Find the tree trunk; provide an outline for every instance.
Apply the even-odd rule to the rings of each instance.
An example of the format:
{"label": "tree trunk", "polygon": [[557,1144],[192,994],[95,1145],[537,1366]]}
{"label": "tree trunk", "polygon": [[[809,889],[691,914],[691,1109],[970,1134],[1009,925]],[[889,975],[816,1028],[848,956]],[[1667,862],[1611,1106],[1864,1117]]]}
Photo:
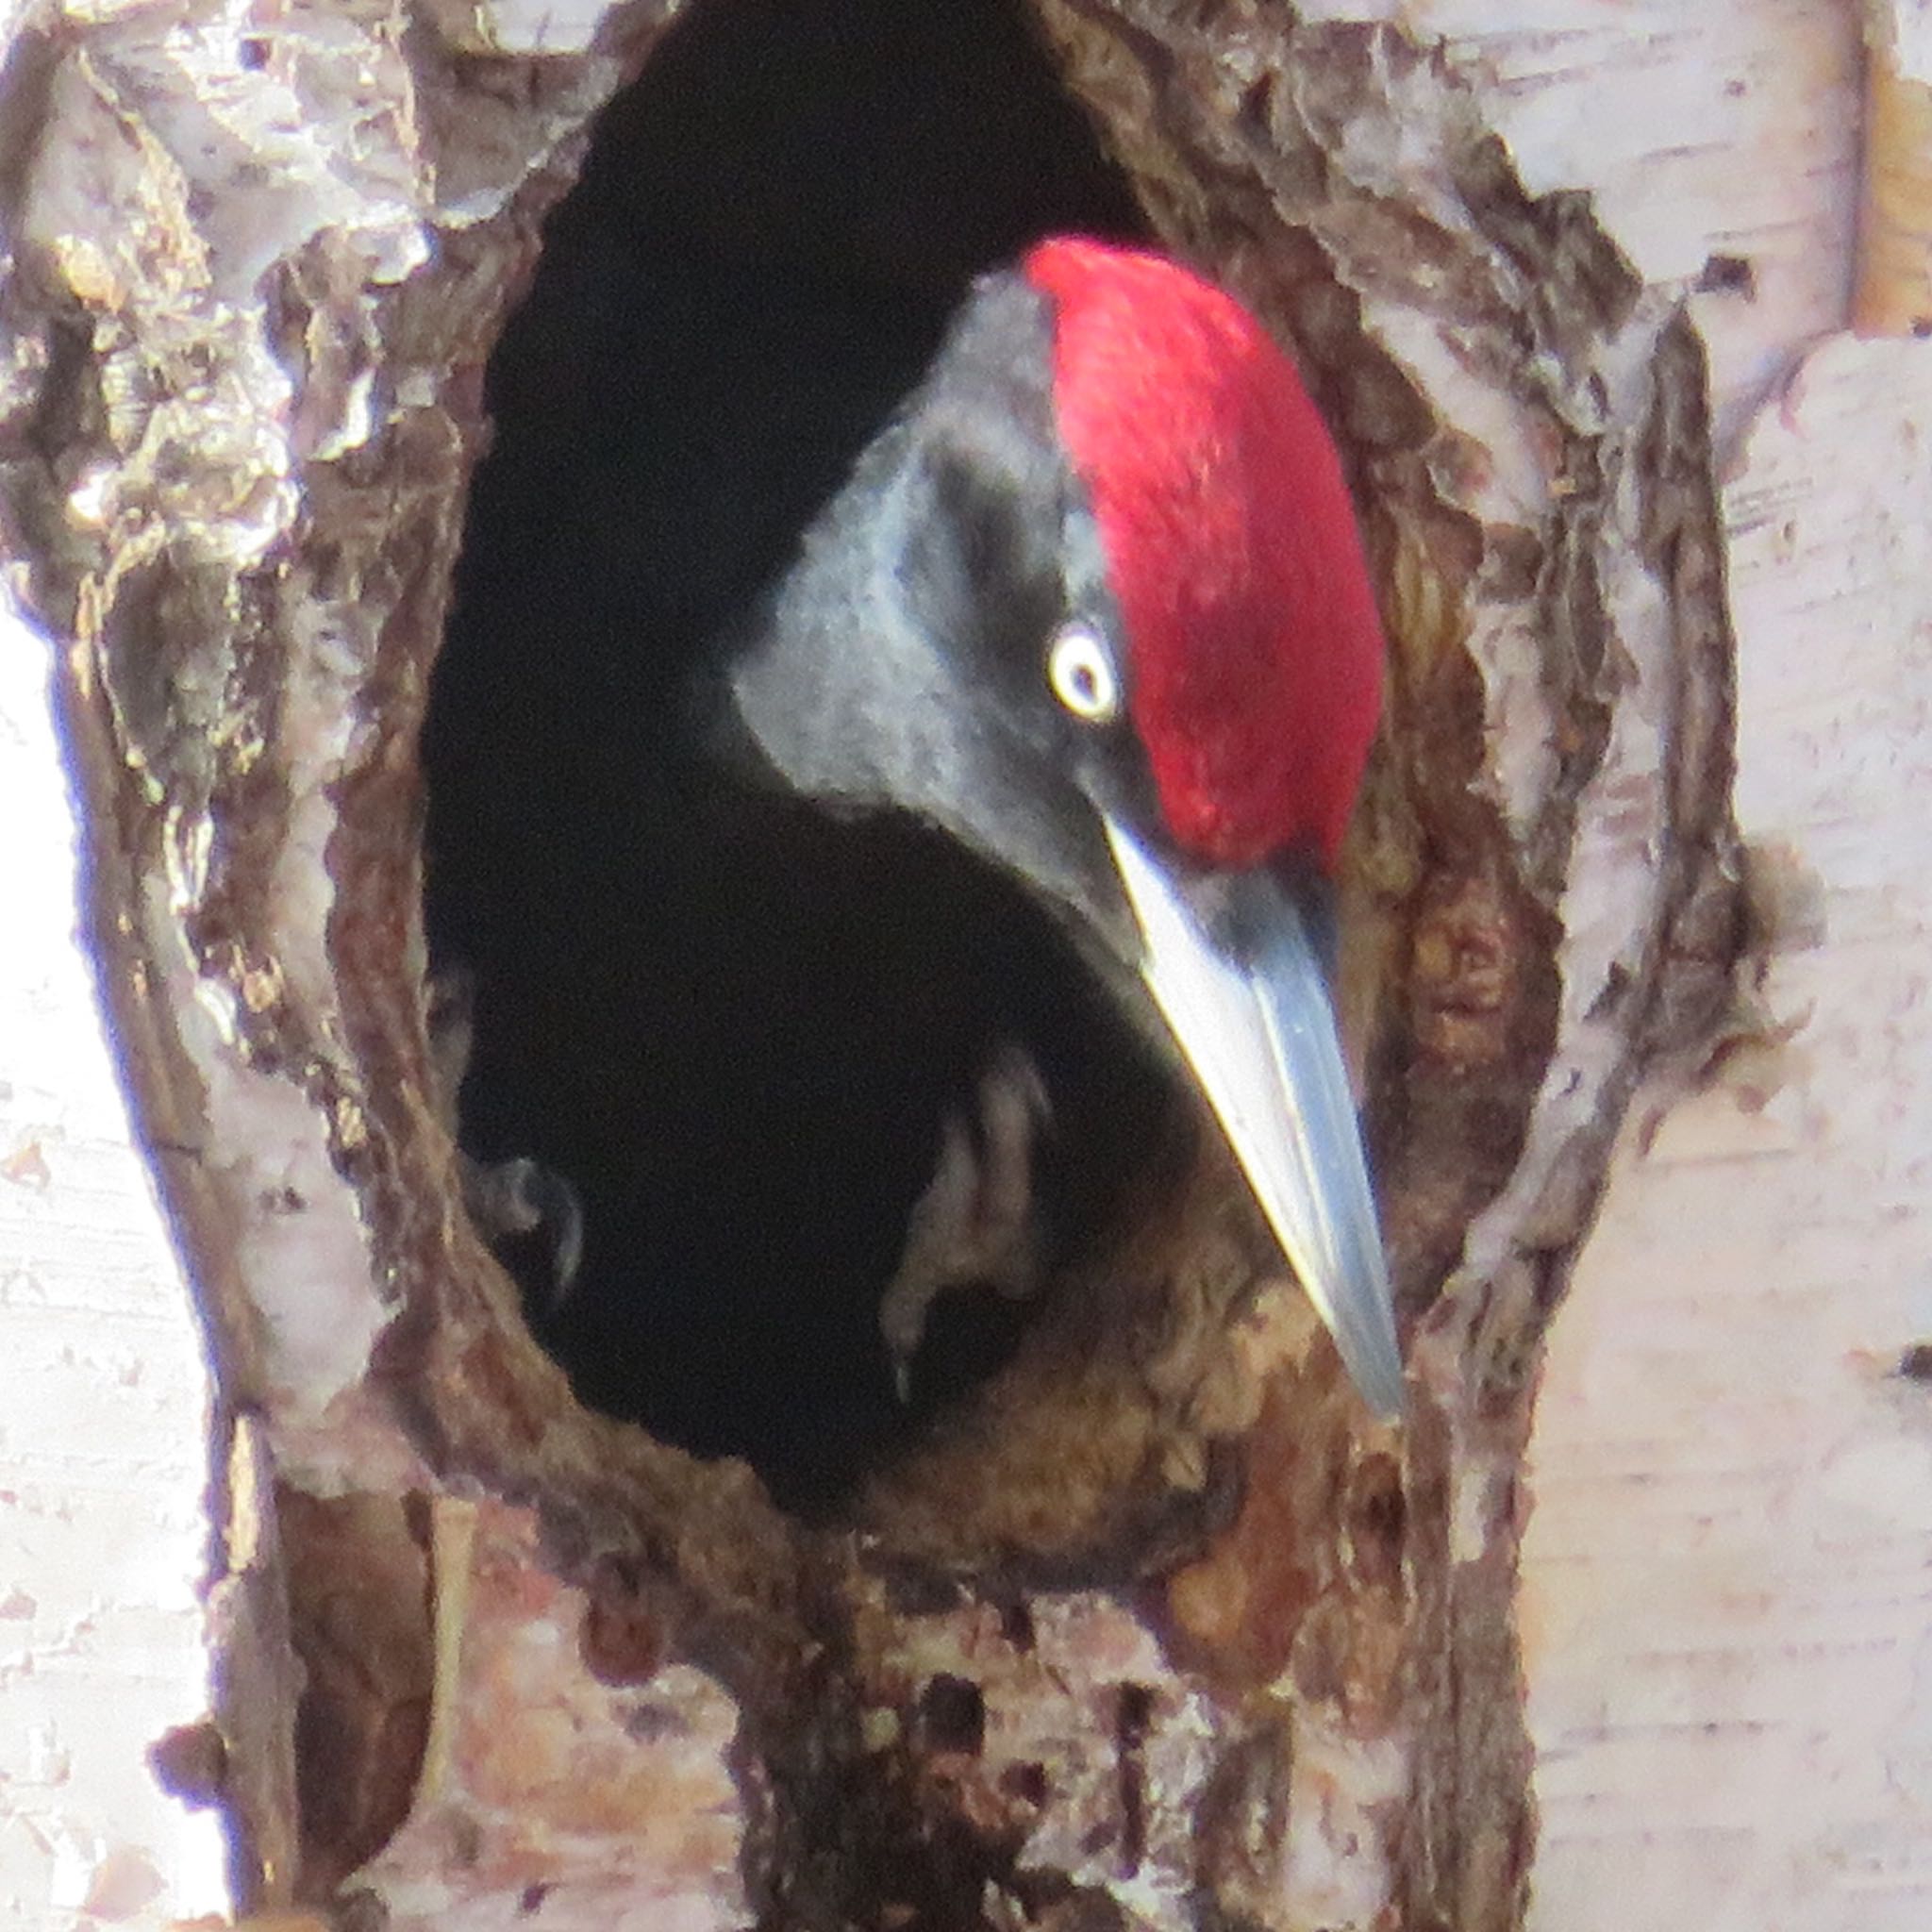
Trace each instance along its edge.
{"label": "tree trunk", "polygon": [[1166,243],[1225,279],[1295,350],[1347,456],[1392,643],[1389,727],[1351,850],[1344,980],[1410,1351],[1412,1408],[1400,1429],[1366,1421],[1224,1160],[1206,1154],[1176,1211],[1101,1276],[1058,1284],[1013,1362],[822,1523],[783,1514],[742,1464],[701,1461],[576,1407],[467,1219],[425,1026],[416,742],[482,420],[478,375],[601,104],[654,58],[670,8],[335,7],[266,15],[199,2],[16,29],[6,98],[5,537],[23,627],[4,690],[22,942],[0,966],[0,1316],[8,1361],[8,1727],[0,1748],[0,1889],[63,1927],[246,1910],[354,1926],[1533,1926],[1923,1924],[1932,1868],[1912,1847],[1931,1780],[1919,1632],[1931,1557],[1917,1256],[1932,1049],[1911,943],[1932,918],[1912,854],[1910,779],[1927,761],[1925,87],[1912,17],[1814,4],[1628,8],[1037,0],[1041,43]]}

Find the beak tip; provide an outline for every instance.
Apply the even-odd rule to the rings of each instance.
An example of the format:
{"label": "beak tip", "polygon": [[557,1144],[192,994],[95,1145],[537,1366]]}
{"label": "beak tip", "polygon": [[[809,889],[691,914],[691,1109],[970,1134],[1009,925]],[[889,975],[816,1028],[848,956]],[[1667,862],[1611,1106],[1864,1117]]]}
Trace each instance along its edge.
{"label": "beak tip", "polygon": [[1407,1418],[1407,1387],[1399,1363],[1378,1364],[1373,1370],[1365,1369],[1355,1373],[1352,1377],[1367,1407],[1378,1421],[1399,1424]]}
{"label": "beak tip", "polygon": [[1347,1375],[1367,1407],[1381,1421],[1399,1423],[1407,1412],[1407,1389],[1404,1367],[1394,1328],[1391,1294],[1377,1242],[1374,1266],[1367,1282],[1357,1281],[1341,1294],[1314,1295],[1319,1312],[1333,1338]]}
{"label": "beak tip", "polygon": [[1405,1410],[1405,1386],[1389,1278],[1358,1127],[1320,956],[1299,906],[1264,871],[1244,881],[1247,934],[1237,946],[1210,938],[1179,890],[1126,826],[1107,816],[1102,821],[1144,945],[1140,971],[1222,1124],[1257,1200],[1334,1340],[1351,1379],[1374,1413],[1393,1421]]}

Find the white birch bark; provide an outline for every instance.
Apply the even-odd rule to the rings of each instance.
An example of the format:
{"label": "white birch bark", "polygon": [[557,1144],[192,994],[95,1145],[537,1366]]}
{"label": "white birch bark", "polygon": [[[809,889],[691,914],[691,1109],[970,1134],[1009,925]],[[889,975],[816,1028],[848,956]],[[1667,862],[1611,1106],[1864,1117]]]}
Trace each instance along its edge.
{"label": "white birch bark", "polygon": [[0,825],[5,825],[6,939],[0,945],[0,1924],[28,1932],[72,1932],[102,1923],[154,1924],[220,1909],[227,1903],[225,1847],[216,1815],[184,1809],[151,1775],[145,1753],[168,1730],[198,1723],[208,1710],[212,1642],[199,1591],[208,1557],[209,1377],[193,1305],[134,1140],[79,934],[72,800],[47,707],[51,647],[9,610],[0,614]]}
{"label": "white birch bark", "polygon": [[[1749,262],[1750,293],[1713,288],[1693,305],[1710,354],[1739,656],[1739,828],[1788,908],[1762,980],[1764,1037],[1727,1051],[1702,1091],[1659,1091],[1639,1100],[1602,1216],[1553,1331],[1531,1450],[1520,1610],[1541,1825],[1529,1923],[1541,1932],[1690,1927],[1902,1932],[1932,1923],[1932,1479],[1926,1390],[1894,1374],[1904,1350],[1931,1332],[1926,1184],[1932,1165],[1932,1028],[1927,1028],[1925,808],[1932,774],[1932,503],[1924,451],[1932,427],[1932,345],[1849,334],[1856,282],[1863,320],[1902,330],[1925,310],[1925,203],[1903,187],[1930,168],[1923,92],[1884,110],[1903,144],[1868,161],[1861,148],[1859,19],[1840,6],[1590,7],[1415,8],[1489,71],[1500,125],[1531,183],[1591,188],[1600,216],[1649,279],[1694,279],[1712,255]],[[1871,167],[1888,169],[1896,208],[1882,287],[1855,272],[1855,220]],[[1880,64],[1893,35],[1874,25]]]}
{"label": "white birch bark", "polygon": [[[1894,142],[1868,162],[1860,17],[1835,0],[1718,0],[1611,7],[1591,0],[1318,0],[1307,18],[1385,21],[1441,48],[1533,192],[1589,190],[1598,218],[1653,289],[1686,292],[1710,355],[1740,658],[1739,819],[1785,909],[1752,1024],[1694,1094],[1660,1086],[1634,1113],[1604,1212],[1554,1332],[1532,1448],[1519,1608],[1541,1827],[1530,1917],[1540,1932],[1702,1926],[1902,1932],[1932,1922],[1932,1460],[1924,1388],[1892,1374],[1903,1349],[1932,1335],[1924,1196],[1932,1161],[1924,820],[1932,770],[1932,601],[1924,449],[1932,431],[1932,346],[1908,338],[1924,309],[1922,10],[1874,9],[1872,125]],[[215,1825],[159,1790],[144,1765],[147,1745],[207,1709],[209,1636],[193,1591],[207,1546],[207,1384],[197,1327],[130,1137],[75,928],[74,837],[44,708],[45,646],[23,632],[0,654],[0,762],[10,938],[0,959],[0,1925],[162,1924],[226,1903]],[[1890,267],[1860,276],[1854,232],[1867,202],[1867,260]],[[510,39],[563,32],[550,14]]]}

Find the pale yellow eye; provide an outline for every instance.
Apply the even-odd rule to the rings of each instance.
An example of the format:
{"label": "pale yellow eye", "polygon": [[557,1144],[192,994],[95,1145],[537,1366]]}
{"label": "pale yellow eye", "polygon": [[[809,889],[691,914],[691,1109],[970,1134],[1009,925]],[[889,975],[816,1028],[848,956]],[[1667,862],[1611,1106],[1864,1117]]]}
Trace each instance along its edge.
{"label": "pale yellow eye", "polygon": [[1110,724],[1118,714],[1120,700],[1119,681],[1111,660],[1100,640],[1085,626],[1071,624],[1057,633],[1048,650],[1047,677],[1058,701],[1069,711],[1087,723]]}

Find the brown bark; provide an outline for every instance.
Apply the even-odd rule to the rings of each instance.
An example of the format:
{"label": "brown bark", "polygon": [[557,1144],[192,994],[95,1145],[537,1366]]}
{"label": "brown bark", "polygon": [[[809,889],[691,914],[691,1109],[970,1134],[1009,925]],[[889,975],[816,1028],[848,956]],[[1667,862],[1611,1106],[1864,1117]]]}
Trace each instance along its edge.
{"label": "brown bark", "polygon": [[1534,1834],[1514,1609],[1523,1461],[1542,1330],[1566,1286],[1640,1075],[1712,1037],[1743,941],[1729,813],[1732,663],[1705,356],[1680,288],[1645,281],[1581,195],[1526,185],[1467,74],[1397,28],[1156,0],[1041,0],[1046,39],[1166,241],[1225,278],[1295,349],[1347,452],[1392,641],[1390,726],[1352,853],[1348,990],[1414,1369],[1404,1430],[1366,1423],[1223,1161],[1107,1277],[1060,1284],[1017,1362],[827,1529],[787,1521],[738,1465],[705,1465],[575,1407],[461,1212],[423,1027],[414,742],[480,423],[477,373],[595,107],[652,49],[658,10],[624,8],[595,48],[504,51],[466,9],[291,17],[256,39],[168,40],[146,15],[32,44],[18,61],[4,486],[31,602],[68,639],[63,706],[90,806],[101,969],[169,1203],[190,1243],[223,1386],[218,1467],[260,1459],[274,1536],[225,1539],[225,1798],[251,1909],[372,1894],[395,1926],[677,1924],[1498,1926],[1521,1922]]}

